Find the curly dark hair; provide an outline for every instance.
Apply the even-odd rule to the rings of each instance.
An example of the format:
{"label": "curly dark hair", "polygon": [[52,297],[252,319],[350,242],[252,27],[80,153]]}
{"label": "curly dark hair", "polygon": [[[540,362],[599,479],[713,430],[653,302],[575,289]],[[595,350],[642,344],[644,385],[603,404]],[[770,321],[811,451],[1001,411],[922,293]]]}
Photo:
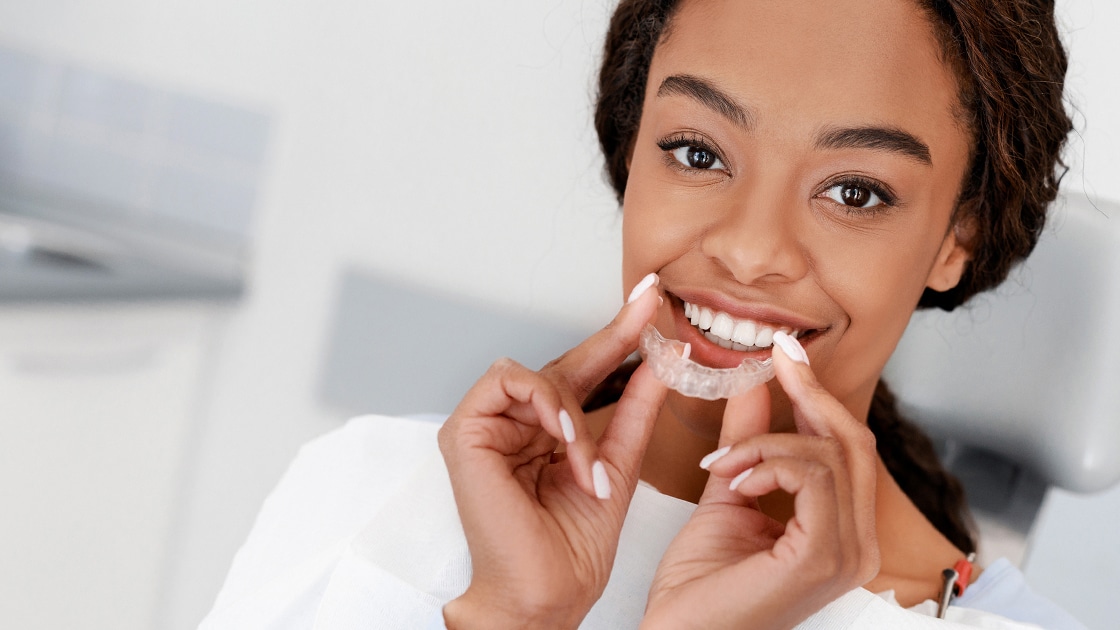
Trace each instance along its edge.
{"label": "curly dark hair", "polygon": [[[953,216],[956,225],[964,226],[971,258],[958,285],[944,293],[926,289],[917,306],[952,310],[976,294],[1002,283],[1013,266],[1032,252],[1044,227],[1048,206],[1055,198],[1065,169],[1060,154],[1072,124],[1062,101],[1068,59],[1054,21],[1054,2],[1047,0],[917,0],[942,44],[942,60],[953,69],[959,84],[960,112],[972,139],[972,155]],[[628,176],[627,159],[638,131],[649,69],[656,46],[663,39],[680,4],[679,0],[622,0],[610,21],[599,78],[595,122],[609,179],[621,204]],[[929,439],[916,427],[901,417],[885,383],[878,383],[867,422],[877,438],[880,456],[904,491],[933,524],[964,552],[974,551],[975,545],[962,487],[940,464]]]}

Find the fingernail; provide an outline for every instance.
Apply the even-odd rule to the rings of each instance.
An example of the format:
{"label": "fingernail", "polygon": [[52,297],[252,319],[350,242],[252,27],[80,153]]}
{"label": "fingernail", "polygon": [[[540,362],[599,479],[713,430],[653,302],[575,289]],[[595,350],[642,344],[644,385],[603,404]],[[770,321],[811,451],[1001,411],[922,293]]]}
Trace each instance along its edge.
{"label": "fingernail", "polygon": [[753,471],[753,467],[749,468],[738,475],[731,481],[729,488],[731,491],[735,491],[743,481],[747,479],[751,475]]}
{"label": "fingernail", "polygon": [[703,457],[699,464],[700,468],[707,470],[715,462],[724,456],[730,451],[731,447],[730,445],[721,448]]}
{"label": "fingernail", "polygon": [[783,331],[776,331],[773,336],[773,341],[780,346],[786,355],[793,360],[808,365],[809,361],[807,354],[796,338]]}
{"label": "fingernail", "polygon": [[689,359],[691,352],[691,343],[686,342],[682,351],[681,355],[682,359]]}
{"label": "fingernail", "polygon": [[575,431],[572,419],[566,410],[561,409],[558,415],[560,424],[565,441],[570,444],[575,441],[576,437]]}
{"label": "fingernail", "polygon": [[656,273],[651,273],[646,276],[634,287],[627,300],[627,305],[633,302],[637,299],[647,290],[658,282],[658,277]]}
{"label": "fingernail", "polygon": [[592,466],[593,484],[596,496],[602,500],[610,499],[611,491],[609,479],[604,464],[600,461],[596,460]]}

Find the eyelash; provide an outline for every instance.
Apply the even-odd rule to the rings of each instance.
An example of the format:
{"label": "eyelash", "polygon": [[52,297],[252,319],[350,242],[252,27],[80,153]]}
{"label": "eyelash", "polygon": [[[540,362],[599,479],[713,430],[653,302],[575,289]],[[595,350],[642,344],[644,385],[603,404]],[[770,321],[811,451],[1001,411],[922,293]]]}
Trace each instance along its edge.
{"label": "eyelash", "polygon": [[673,150],[685,147],[690,147],[711,153],[726,167],[726,162],[723,158],[722,153],[714,148],[712,144],[697,134],[689,133],[677,133],[658,141],[657,145],[664,153],[667,164],[680,171],[691,174],[708,171],[717,171],[722,169],[698,169],[685,166],[676,160],[672,154]]}
{"label": "eyelash", "polygon": [[875,214],[887,211],[897,205],[897,196],[885,185],[877,180],[857,175],[844,175],[830,181],[823,186],[817,196],[819,197],[829,190],[837,186],[849,186],[866,188],[876,195],[883,204],[867,208],[859,208],[841,204],[848,214]]}

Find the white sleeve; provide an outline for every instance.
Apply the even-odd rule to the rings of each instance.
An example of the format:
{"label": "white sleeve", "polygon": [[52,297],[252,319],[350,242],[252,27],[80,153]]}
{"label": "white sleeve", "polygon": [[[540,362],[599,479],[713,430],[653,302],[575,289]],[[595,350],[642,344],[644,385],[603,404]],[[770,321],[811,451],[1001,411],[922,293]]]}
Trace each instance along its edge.
{"label": "white sleeve", "polygon": [[425,629],[426,630],[448,630],[446,624],[442,608],[432,615]]}
{"label": "white sleeve", "polygon": [[265,501],[246,541],[236,555],[214,607],[200,628],[312,628],[320,601],[339,566],[345,561],[352,539],[359,534],[403,482],[434,452],[438,424],[383,416],[363,416],[303,446],[277,486]]}

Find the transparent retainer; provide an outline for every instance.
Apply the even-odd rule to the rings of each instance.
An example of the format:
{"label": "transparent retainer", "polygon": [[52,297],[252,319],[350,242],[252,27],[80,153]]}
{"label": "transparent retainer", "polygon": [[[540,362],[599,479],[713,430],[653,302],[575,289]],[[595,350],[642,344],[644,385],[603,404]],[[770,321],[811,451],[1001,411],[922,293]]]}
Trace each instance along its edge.
{"label": "transparent retainer", "polygon": [[639,352],[656,377],[669,387],[686,396],[708,400],[725,399],[745,392],[759,384],[767,382],[775,376],[771,359],[764,360],[746,359],[738,367],[721,369],[703,366],[684,356],[686,344],[677,340],[666,340],[651,323],[645,327],[640,335]]}

